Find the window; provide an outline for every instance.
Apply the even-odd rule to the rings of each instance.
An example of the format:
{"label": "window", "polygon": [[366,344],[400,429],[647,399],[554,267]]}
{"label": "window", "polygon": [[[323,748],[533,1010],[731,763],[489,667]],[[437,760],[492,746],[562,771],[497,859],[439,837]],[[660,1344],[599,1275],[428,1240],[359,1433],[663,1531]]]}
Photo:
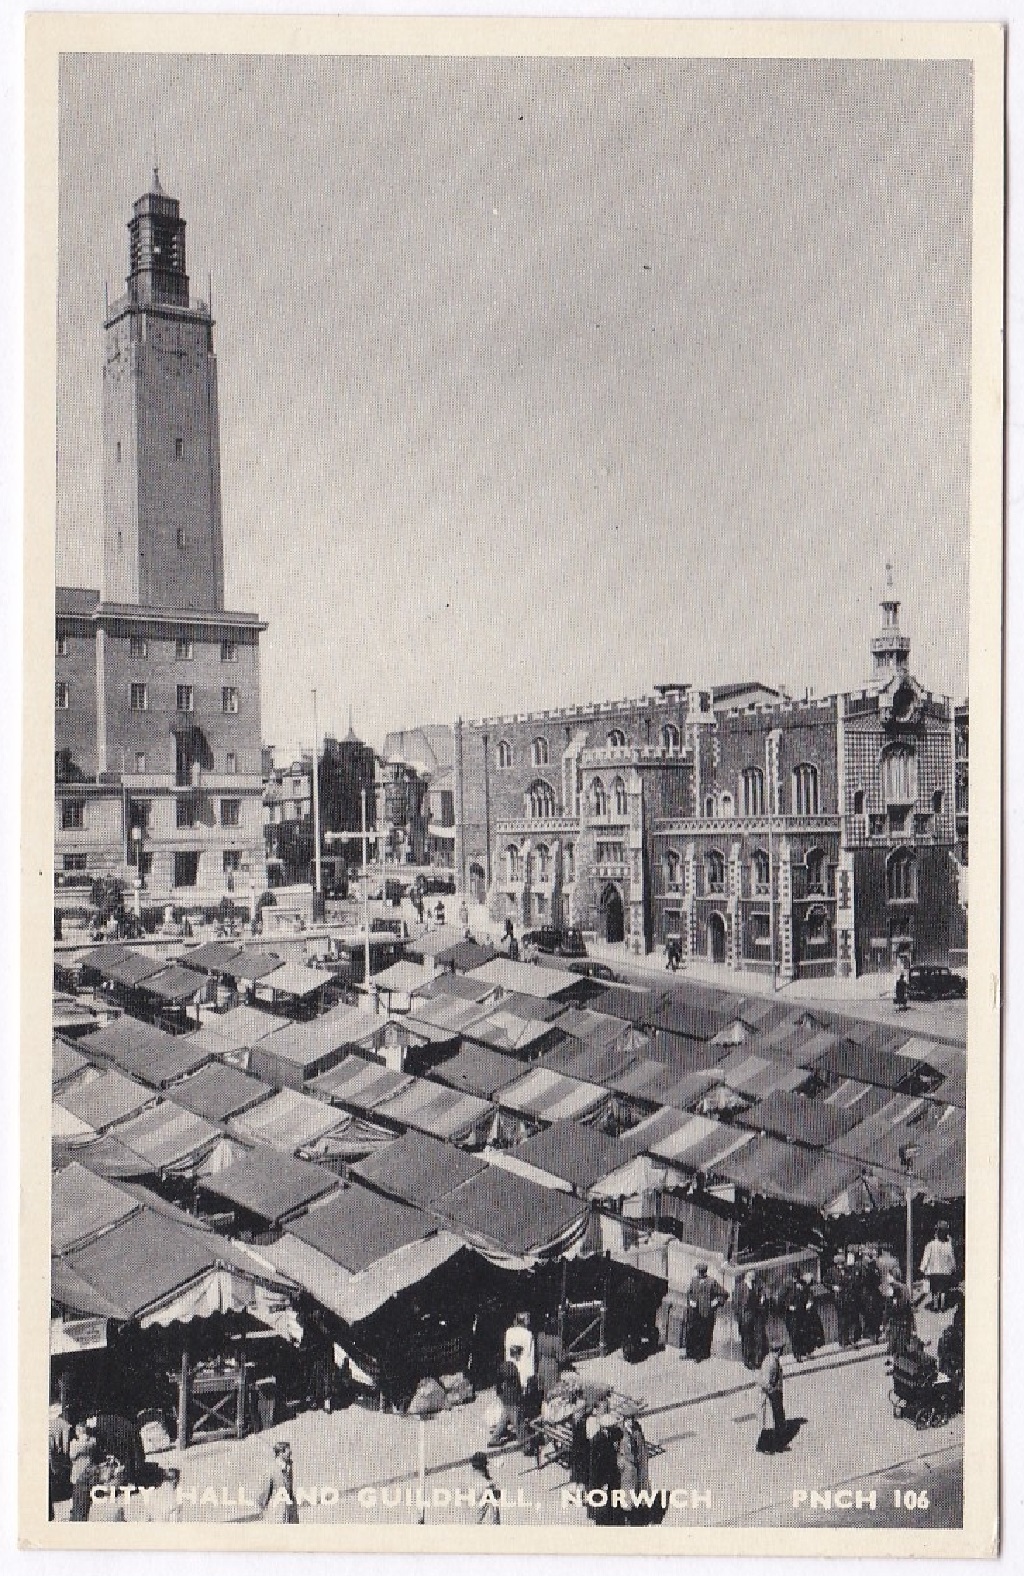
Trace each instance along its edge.
{"label": "window", "polygon": [[223,851],[223,870],[225,874],[240,871],[242,858],[240,849],[227,849]]}
{"label": "window", "polygon": [[882,790],[886,805],[910,805],[917,799],[917,787],[916,754],[909,744],[897,744],[886,750],[882,763]]}
{"label": "window", "polygon": [[232,640],[226,639],[221,641],[220,649],[221,662],[236,662],[238,653],[237,643]]}
{"label": "window", "polygon": [[547,845],[541,844],[536,847],[537,877],[540,882],[547,882],[550,878],[550,851]]}
{"label": "window", "polygon": [[564,845],[563,856],[563,879],[565,884],[573,884],[575,880],[575,856],[573,844],[568,843]]}
{"label": "window", "polygon": [[608,812],[608,801],[606,792],[601,779],[597,778],[592,781],[590,794],[592,807],[593,816],[605,816]]}
{"label": "window", "polygon": [[609,747],[614,748],[624,747],[627,743],[625,733],[620,729],[612,729],[607,736],[607,743]]}
{"label": "window", "polygon": [[57,632],[55,639],[55,653],[56,657],[65,657],[68,653],[68,647],[67,636],[61,632]]}
{"label": "window", "polygon": [[615,777],[612,787],[615,811],[616,816],[625,816],[628,812],[628,804],[625,783],[621,777]]}
{"label": "window", "polygon": [[183,457],[184,447],[182,436],[175,437],[174,446],[175,459],[180,459]]}
{"label": "window", "polygon": [[55,684],[55,708],[59,710],[62,709],[69,709],[69,687],[66,681],[57,681]]}
{"label": "window", "polygon": [[677,753],[680,747],[680,730],[674,723],[667,723],[662,727],[660,736],[662,747],[671,753]]}
{"label": "window", "polygon": [[765,812],[764,773],[759,767],[749,767],[742,772],[740,785],[742,812],[743,816],[762,816]]}
{"label": "window", "polygon": [[730,792],[725,792],[721,795],[720,806],[720,813],[722,817],[728,818],[732,818],[734,814],[734,802],[733,797]]}
{"label": "window", "polygon": [[865,809],[865,794],[863,789],[859,789],[854,793],[853,800],[853,813],[857,816],[863,816]]}
{"label": "window", "polygon": [[707,891],[717,893],[725,892],[725,860],[721,852],[717,850],[710,850],[706,856]]}
{"label": "window", "polygon": [[199,856],[198,850],[186,852],[175,852],[174,857],[174,887],[179,888],[186,888],[195,887],[197,883]]}
{"label": "window", "polygon": [[176,545],[179,550],[183,550],[186,545],[185,529],[179,526],[176,531]]}
{"label": "window", "polygon": [[192,660],[194,655],[194,650],[193,639],[186,637],[177,637],[175,644],[175,656],[176,660]]}
{"label": "window", "polygon": [[913,900],[916,894],[916,863],[911,850],[898,850],[890,857],[887,867],[887,897],[893,901]]}
{"label": "window", "polygon": [[130,708],[132,712],[145,712],[148,708],[148,686],[144,683],[132,683],[130,687]]}
{"label": "window", "polygon": [[192,685],[178,684],[176,694],[176,707],[179,712],[192,713],[194,709],[194,691]]}
{"label": "window", "polygon": [[176,800],[176,824],[179,829],[190,828],[197,824],[197,809],[194,798],[190,795],[181,795]]}
{"label": "window", "polygon": [[240,823],[240,815],[241,801],[237,799],[224,799],[220,800],[221,822],[223,826],[237,827]]}
{"label": "window", "polygon": [[944,797],[942,789],[936,789],[932,796],[932,812],[936,817],[941,816],[943,811]]}
{"label": "window", "polygon": [[704,814],[706,818],[713,818],[715,814],[715,803],[713,795],[706,795],[704,802]]}
{"label": "window", "polygon": [[807,887],[807,893],[820,895],[824,893],[824,855],[821,849],[814,848],[808,851],[805,860]]}
{"label": "window", "polygon": [[769,948],[771,943],[771,921],[768,913],[755,913],[750,916],[750,935],[753,946],[757,948]]}
{"label": "window", "polygon": [[793,813],[800,816],[818,815],[819,811],[818,780],[818,772],[815,765],[804,763],[794,768],[792,775],[793,803]]}
{"label": "window", "polygon": [[151,828],[152,820],[152,800],[136,799],[130,802],[129,809],[129,821],[131,827],[137,827],[145,832]]}
{"label": "window", "polygon": [[235,687],[227,686],[222,688],[222,712],[229,714],[237,714],[239,710],[239,690]]}
{"label": "window", "polygon": [[148,642],[147,638],[137,635],[129,636],[129,654],[131,658],[146,658],[148,655]]}
{"label": "window", "polygon": [[84,801],[77,799],[63,799],[61,803],[61,830],[74,830],[84,828],[85,823],[84,812]]}
{"label": "window", "polygon": [[546,782],[540,781],[533,784],[528,791],[527,798],[528,812],[531,819],[549,819],[555,815],[555,797],[552,788]]}
{"label": "window", "polygon": [[122,458],[122,448],[121,441],[117,439],[115,446],[115,458],[117,463],[120,463]]}
{"label": "window", "polygon": [[512,765],[512,745],[506,740],[502,740],[498,743],[497,750],[497,764],[500,769],[509,769]]}
{"label": "window", "polygon": [[518,882],[520,878],[520,859],[519,850],[516,845],[509,845],[506,850],[506,876],[509,884]]}
{"label": "window", "polygon": [[532,741],[531,750],[531,758],[534,766],[543,766],[548,764],[549,756],[547,740],[541,737],[537,737]]}
{"label": "window", "polygon": [[62,864],[64,872],[84,872],[87,868],[88,857],[85,853],[63,854]]}
{"label": "window", "polygon": [[681,861],[679,853],[675,850],[667,850],[665,857],[665,870],[666,884],[669,889],[678,889],[681,884]]}
{"label": "window", "polygon": [[596,856],[598,865],[622,865],[625,861],[625,845],[619,841],[611,842],[599,841],[596,845]]}
{"label": "window", "polygon": [[822,908],[813,908],[807,914],[804,925],[805,944],[808,950],[827,951],[831,943],[831,927],[827,911]]}
{"label": "window", "polygon": [[230,751],[226,753],[225,768],[226,774],[233,775],[237,773],[237,757],[235,752]]}
{"label": "window", "polygon": [[139,878],[145,881],[151,874],[152,870],[153,856],[151,852],[139,850],[137,864]]}
{"label": "window", "polygon": [[144,752],[135,752],[135,770],[136,774],[144,774],[146,771],[146,756]]}
{"label": "window", "polygon": [[771,872],[769,856],[763,849],[755,849],[752,854],[751,867],[753,888],[755,892],[767,892],[770,886]]}

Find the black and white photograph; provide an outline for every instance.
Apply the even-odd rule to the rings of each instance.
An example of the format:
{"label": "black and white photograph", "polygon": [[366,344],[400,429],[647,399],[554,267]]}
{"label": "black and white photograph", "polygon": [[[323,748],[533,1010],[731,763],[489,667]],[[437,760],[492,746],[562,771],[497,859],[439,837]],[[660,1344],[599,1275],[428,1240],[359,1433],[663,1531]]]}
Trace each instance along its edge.
{"label": "black and white photograph", "polygon": [[299,48],[259,26],[119,36],[115,19],[48,18],[29,57],[51,169],[29,228],[51,268],[35,290],[53,355],[32,534],[51,544],[35,610],[35,733],[43,867],[29,897],[43,944],[22,1056],[41,1083],[33,1145],[40,1356],[21,1407],[35,1496],[22,1495],[23,1537],[50,1548],[477,1549],[749,1552],[798,1530],[816,1553],[993,1553],[998,1169],[999,750],[1002,32],[987,27],[852,30],[691,36],[685,25],[495,24],[460,41],[458,24],[319,24]]}

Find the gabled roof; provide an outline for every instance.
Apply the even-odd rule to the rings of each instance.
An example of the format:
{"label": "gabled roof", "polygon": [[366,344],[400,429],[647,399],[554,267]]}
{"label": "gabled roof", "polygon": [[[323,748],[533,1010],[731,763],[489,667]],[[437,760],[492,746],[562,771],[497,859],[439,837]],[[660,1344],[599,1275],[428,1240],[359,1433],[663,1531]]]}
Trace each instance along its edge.
{"label": "gabled roof", "polygon": [[595,1127],[570,1120],[557,1122],[506,1152],[513,1159],[524,1162],[539,1171],[546,1172],[567,1182],[581,1194],[600,1178],[612,1172],[629,1158],[618,1139],[608,1136]]}
{"label": "gabled roof", "polygon": [[202,1185],[207,1192],[225,1199],[274,1224],[293,1215],[340,1184],[338,1176],[327,1168],[261,1147],[225,1169],[204,1179]]}
{"label": "gabled roof", "polygon": [[403,1246],[434,1234],[438,1227],[424,1212],[410,1205],[359,1187],[348,1186],[289,1225],[289,1232],[350,1271],[359,1272]]}
{"label": "gabled roof", "polygon": [[467,1044],[454,1055],[436,1064],[431,1070],[431,1077],[455,1089],[489,1099],[496,1093],[522,1076],[522,1063],[514,1058],[482,1046]]}
{"label": "gabled roof", "polygon": [[212,1122],[221,1122],[255,1105],[272,1094],[272,1086],[234,1067],[217,1062],[206,1065],[177,1084],[174,1089],[174,1099],[177,1104]]}
{"label": "gabled roof", "polygon": [[153,1102],[156,1096],[153,1090],[112,1069],[100,1072],[94,1077],[65,1089],[61,1095],[61,1104],[76,1117],[95,1130],[99,1131],[133,1114]]}
{"label": "gabled roof", "polygon": [[74,1245],[85,1241],[135,1212],[139,1206],[133,1198],[76,1162],[54,1173],[51,1184],[51,1247],[53,1252],[62,1253]]}
{"label": "gabled roof", "polygon": [[409,1131],[384,1149],[356,1163],[350,1170],[354,1178],[378,1191],[423,1208],[431,1208],[470,1178],[486,1168],[486,1162],[477,1156],[421,1132]]}

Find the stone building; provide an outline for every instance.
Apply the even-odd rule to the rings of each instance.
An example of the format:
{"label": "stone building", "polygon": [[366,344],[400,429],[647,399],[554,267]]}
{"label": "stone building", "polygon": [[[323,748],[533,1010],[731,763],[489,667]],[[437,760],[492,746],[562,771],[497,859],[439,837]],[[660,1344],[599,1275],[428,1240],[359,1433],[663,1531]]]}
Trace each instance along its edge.
{"label": "stone building", "polygon": [[135,890],[138,906],[210,907],[229,894],[251,903],[264,887],[259,637],[265,626],[255,614],[225,610],[216,369],[211,310],[190,297],[185,250],[185,221],[155,174],[151,187],[133,206],[127,292],[108,309],[103,376],[104,553],[102,589],[56,589],[55,707],[55,883],[58,906],[69,906],[97,875],[116,877]]}

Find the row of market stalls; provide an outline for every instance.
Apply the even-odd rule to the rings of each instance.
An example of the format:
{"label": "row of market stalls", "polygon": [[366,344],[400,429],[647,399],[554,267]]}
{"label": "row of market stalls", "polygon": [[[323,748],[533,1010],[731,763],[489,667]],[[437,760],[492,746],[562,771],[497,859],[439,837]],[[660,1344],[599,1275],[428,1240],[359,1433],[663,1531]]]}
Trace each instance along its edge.
{"label": "row of market stalls", "polygon": [[[306,1395],[324,1390],[340,1359],[353,1363],[392,1400],[408,1394],[421,1374],[471,1367],[485,1380],[505,1313],[515,1302],[571,1304],[577,1280],[598,1274],[605,1303],[611,1276],[628,1277],[622,1306],[686,1281],[698,1256],[711,1257],[727,1282],[744,1260],[819,1245],[828,1237],[899,1239],[906,1191],[916,1196],[922,1233],[932,1205],[956,1216],[963,1193],[964,1046],[910,1038],[896,1030],[716,992],[604,990],[563,971],[486,956],[466,945],[460,969],[416,959],[377,988],[378,1014],[342,1003],[307,1019],[285,1019],[267,1002],[204,1013],[202,1027],[178,1034],[127,1013],[100,1027],[81,999],[65,989],[60,1006],[74,1033],[53,1036],[55,1359],[116,1351],[119,1373],[163,1377],[162,1416],[175,1411],[185,1434],[249,1425],[259,1386],[288,1372]],[[91,1385],[114,1383],[111,1361],[93,1366]],[[214,972],[238,957],[199,949]],[[217,1361],[234,1386],[230,1404],[217,1389]],[[401,1013],[385,1005],[400,984],[406,998]]]}

